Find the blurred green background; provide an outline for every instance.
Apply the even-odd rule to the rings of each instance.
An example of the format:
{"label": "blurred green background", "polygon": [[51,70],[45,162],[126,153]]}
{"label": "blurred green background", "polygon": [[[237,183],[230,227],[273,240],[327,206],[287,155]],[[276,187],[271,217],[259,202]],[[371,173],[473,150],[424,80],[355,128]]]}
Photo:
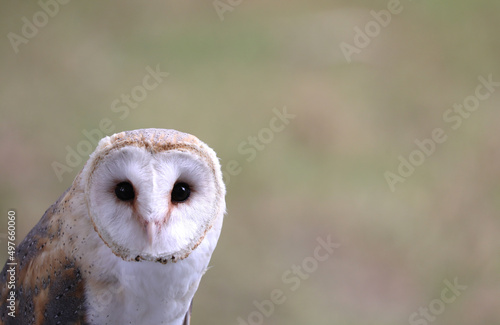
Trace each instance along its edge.
{"label": "blurred green background", "polygon": [[[237,160],[241,169],[228,180],[228,211],[220,241],[194,301],[193,324],[243,324],[238,317],[250,324],[347,324],[352,325],[431,324],[499,324],[500,272],[500,166],[500,91],[496,84],[488,99],[480,100],[457,129],[442,116],[456,104],[473,103],[480,76],[500,81],[499,1],[400,1],[399,11],[384,28],[369,11],[386,10],[391,1],[231,1],[218,1],[219,14],[211,1],[114,1],[59,4],[58,12],[44,22],[39,2],[3,1],[0,16],[1,193],[0,233],[5,233],[9,208],[17,211],[18,238],[22,238],[72,181],[88,157],[59,180],[52,168],[53,161],[65,163],[67,150],[86,140],[83,131],[96,130],[103,119],[110,119],[116,131],[150,127],[173,128],[196,135],[215,149],[226,172],[228,161]],[[447,136],[414,172],[391,190],[383,173],[398,173],[399,155],[407,159],[418,148],[414,141],[430,138],[435,128],[441,128]],[[148,66],[170,74],[125,117],[112,110],[112,103],[141,84]],[[281,132],[276,132],[251,161],[238,148],[251,137],[265,136],[276,110],[284,110],[295,116]],[[326,260],[311,264],[320,237],[341,244]],[[287,299],[265,315],[254,305],[268,299],[277,288]],[[446,289],[445,279],[467,286],[453,302],[444,303],[441,292]],[[354,46],[355,39],[367,43],[350,56],[350,63],[340,49],[343,42]],[[296,285],[290,272],[305,261],[310,272]],[[23,25],[38,18],[39,30],[22,41]],[[0,262],[6,260],[6,238],[1,236]],[[369,27],[369,40],[355,32]],[[426,319],[418,308],[430,308]],[[8,38],[18,34],[16,47]]]}

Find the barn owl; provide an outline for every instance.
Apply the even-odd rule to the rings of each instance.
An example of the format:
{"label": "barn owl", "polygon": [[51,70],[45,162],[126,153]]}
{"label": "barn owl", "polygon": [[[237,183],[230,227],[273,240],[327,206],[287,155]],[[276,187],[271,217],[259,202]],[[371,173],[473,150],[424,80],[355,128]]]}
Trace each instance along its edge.
{"label": "barn owl", "polygon": [[189,324],[191,302],[217,243],[225,214],[225,191],[220,164],[214,151],[194,136],[173,130],[155,129],[143,129],[119,133],[102,139],[70,187],[45,213],[39,222],[20,244],[16,252],[15,314],[9,314],[13,308],[8,300],[11,291],[7,285],[10,275],[6,264],[0,276],[0,324],[131,324],[152,325],[165,324],[174,325]]}

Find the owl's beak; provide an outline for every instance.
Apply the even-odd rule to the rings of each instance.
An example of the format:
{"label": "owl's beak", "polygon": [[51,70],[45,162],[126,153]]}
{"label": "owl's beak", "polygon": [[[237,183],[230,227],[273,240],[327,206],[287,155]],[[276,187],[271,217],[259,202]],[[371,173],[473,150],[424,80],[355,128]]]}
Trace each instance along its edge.
{"label": "owl's beak", "polygon": [[146,227],[147,233],[148,242],[150,246],[152,246],[156,237],[157,229],[155,222],[149,222]]}

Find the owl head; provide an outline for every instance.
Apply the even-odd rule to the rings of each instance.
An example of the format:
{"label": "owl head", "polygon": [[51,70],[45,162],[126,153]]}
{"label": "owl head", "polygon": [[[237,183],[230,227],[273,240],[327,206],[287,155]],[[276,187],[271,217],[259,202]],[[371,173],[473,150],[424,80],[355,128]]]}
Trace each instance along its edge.
{"label": "owl head", "polygon": [[119,133],[102,139],[86,164],[80,176],[80,180],[83,187],[89,217],[96,231],[107,246],[118,256],[127,261],[139,261],[144,260],[164,263],[186,258],[202,241],[207,233],[218,219],[222,217],[225,211],[225,188],[219,162],[214,151],[194,136],[173,130],[153,129],[145,129]]}

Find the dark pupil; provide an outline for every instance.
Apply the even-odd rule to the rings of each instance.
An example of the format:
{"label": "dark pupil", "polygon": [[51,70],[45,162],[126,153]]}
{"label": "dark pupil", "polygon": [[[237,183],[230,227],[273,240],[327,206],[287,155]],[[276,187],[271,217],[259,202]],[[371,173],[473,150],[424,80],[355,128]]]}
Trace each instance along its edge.
{"label": "dark pupil", "polygon": [[115,191],[117,198],[123,201],[129,201],[133,199],[134,199],[135,195],[134,189],[132,185],[128,182],[121,182],[116,186]]}
{"label": "dark pupil", "polygon": [[189,185],[185,183],[176,183],[173,188],[172,192],[171,197],[172,202],[182,202],[188,199],[191,191]]}

